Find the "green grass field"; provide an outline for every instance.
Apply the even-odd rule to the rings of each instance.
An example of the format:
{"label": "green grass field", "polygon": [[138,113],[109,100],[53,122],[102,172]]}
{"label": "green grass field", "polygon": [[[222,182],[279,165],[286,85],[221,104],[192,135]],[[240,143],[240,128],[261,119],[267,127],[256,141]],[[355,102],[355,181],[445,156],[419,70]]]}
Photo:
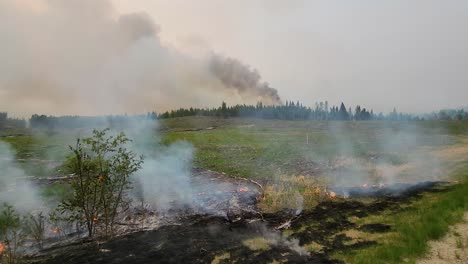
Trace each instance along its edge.
{"label": "green grass field", "polygon": [[[397,181],[426,179],[459,179],[459,184],[443,192],[426,194],[410,203],[406,209],[391,215],[382,214],[354,220],[363,223],[385,222],[395,227],[391,233],[375,238],[378,244],[363,249],[349,250],[335,253],[336,257],[350,263],[400,263],[403,259],[411,263],[427,250],[426,244],[427,240],[440,238],[447,230],[448,226],[460,220],[463,212],[467,210],[468,168],[464,162],[468,156],[468,122],[448,121],[425,121],[410,123],[394,123],[373,121],[350,122],[288,121],[248,119],[230,119],[198,117],[189,117],[162,120],[158,132],[151,136],[152,144],[148,145],[156,148],[161,144],[166,145],[179,141],[189,141],[194,147],[194,166],[226,173],[228,176],[255,179],[270,189],[269,199],[262,204],[264,209],[278,209],[289,204],[285,200],[292,198],[288,191],[297,191],[305,198],[305,209],[315,206],[310,190],[314,185],[344,183],[349,184],[361,184],[363,179],[378,182],[391,176]],[[86,136],[86,132],[74,130],[58,132],[28,131],[18,134],[2,131],[0,140],[9,143],[15,154],[15,159],[29,176],[46,176],[60,174],[58,167],[69,152],[68,147],[79,136]],[[48,186],[42,193],[47,197],[62,197],[67,195],[67,186]]]}

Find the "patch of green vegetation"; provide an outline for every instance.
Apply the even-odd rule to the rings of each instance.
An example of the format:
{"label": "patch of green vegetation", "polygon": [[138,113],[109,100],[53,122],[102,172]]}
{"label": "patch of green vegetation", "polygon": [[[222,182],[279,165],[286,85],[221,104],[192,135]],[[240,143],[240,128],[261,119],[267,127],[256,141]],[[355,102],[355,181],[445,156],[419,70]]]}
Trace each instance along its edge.
{"label": "patch of green vegetation", "polygon": [[2,138],[2,140],[10,145],[16,153],[16,159],[22,159],[35,158],[42,155],[38,150],[42,144],[38,138],[31,136],[11,136]]}
{"label": "patch of green vegetation", "polygon": [[[255,178],[270,177],[275,174],[277,169],[283,166],[285,162],[300,156],[301,150],[292,140],[296,141],[295,138],[288,133],[279,134],[271,131],[265,134],[261,133],[257,130],[242,130],[234,128],[224,128],[210,131],[186,132],[171,132],[164,135],[163,144],[169,144],[179,140],[184,140],[193,144],[196,150],[195,163],[197,166],[226,173],[233,176],[238,176]],[[261,170],[257,169],[261,166]]]}
{"label": "patch of green vegetation", "polygon": [[[52,176],[56,174],[56,169],[64,159],[68,152],[68,145],[74,142],[76,134],[66,131],[62,133],[47,134],[39,133],[33,133],[21,135],[11,135],[0,138],[0,140],[8,144],[14,154],[14,158],[19,167],[23,169],[28,176]],[[3,157],[7,159],[12,157]]]}
{"label": "patch of green vegetation", "polygon": [[[457,129],[462,129],[466,126],[460,122],[416,122],[412,123],[371,121],[365,122],[343,122],[260,120],[256,119],[191,117],[161,120],[164,131],[162,135],[162,144],[168,144],[181,140],[189,141],[196,149],[195,166],[222,172],[232,176],[269,180],[273,176],[284,174],[290,174],[297,175],[314,173],[314,166],[326,167],[332,162],[343,157],[351,157],[399,166],[408,162],[407,153],[401,149],[413,150],[423,147],[437,147],[441,145],[447,145],[455,142],[456,137],[447,137],[447,134],[458,135]],[[398,144],[388,143],[389,133],[396,133],[398,140]],[[210,130],[193,130],[205,128],[215,127]],[[418,135],[416,141],[413,135]]]}
{"label": "patch of green vegetation", "polygon": [[442,128],[446,132],[451,135],[464,135],[468,134],[468,122],[465,120],[461,120],[459,121],[427,121],[419,122],[420,125],[426,128],[434,130],[436,129],[440,130]]}
{"label": "patch of green vegetation", "polygon": [[60,183],[55,184],[49,185],[43,188],[41,194],[44,198],[56,201],[60,201],[65,200],[68,198],[71,198],[72,193],[73,194],[71,186],[68,184]]}
{"label": "patch of green vegetation", "polygon": [[377,245],[372,246],[368,248],[337,253],[336,257],[340,258],[350,263],[402,263],[404,258],[407,263],[414,263],[416,259],[426,252],[428,247],[427,242],[430,240],[438,239],[445,235],[449,227],[462,219],[464,213],[467,209],[468,201],[468,165],[465,165],[463,169],[457,172],[457,176],[464,181],[444,192],[427,194],[415,201],[407,208],[398,213],[371,217],[375,218],[365,222],[383,222],[392,223],[393,231],[379,240]]}

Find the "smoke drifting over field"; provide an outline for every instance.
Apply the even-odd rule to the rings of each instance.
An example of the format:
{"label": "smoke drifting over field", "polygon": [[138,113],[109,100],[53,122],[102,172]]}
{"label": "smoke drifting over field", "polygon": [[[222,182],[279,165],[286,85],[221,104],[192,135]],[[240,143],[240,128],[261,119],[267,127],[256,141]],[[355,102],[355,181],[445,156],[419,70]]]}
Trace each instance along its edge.
{"label": "smoke drifting over field", "polygon": [[176,108],[182,106],[195,106],[218,105],[223,100],[233,103],[253,103],[259,100],[270,103],[278,103],[280,99],[276,90],[261,81],[261,77],[257,71],[234,59],[225,57],[212,52],[196,58],[161,42],[159,36],[160,28],[149,16],[143,13],[126,14],[120,15],[115,13],[110,2],[105,0],[83,0],[61,1],[49,0],[40,2],[40,8],[32,8],[16,4],[12,1],[1,1],[0,6],[0,42],[3,46],[0,50],[0,104],[7,110],[18,114],[27,115],[38,111],[53,114],[88,114],[132,113]]}
{"label": "smoke drifting over field", "polygon": [[144,156],[144,162],[140,171],[137,172],[132,179],[134,187],[131,194],[135,202],[149,205],[156,209],[165,210],[173,206],[189,204],[192,198],[192,194],[196,192],[192,187],[191,182],[193,150],[192,145],[186,142],[177,142],[168,146],[161,145],[157,132],[158,121],[142,120],[124,128],[125,133],[133,140],[129,146],[134,152]]}
{"label": "smoke drifting over field", "polygon": [[14,208],[23,213],[31,212],[44,206],[38,190],[33,184],[25,179],[26,175],[24,171],[14,163],[15,157],[9,145],[0,141],[0,169],[1,167],[0,176],[0,208],[6,203],[14,206]]}
{"label": "smoke drifting over field", "polygon": [[445,169],[440,159],[430,152],[436,147],[448,144],[450,139],[444,132],[429,129],[425,130],[415,125],[401,123],[397,125],[389,123],[383,123],[369,131],[362,131],[358,133],[349,129],[349,124],[341,123],[331,123],[327,126],[336,145],[336,151],[329,161],[332,173],[334,177],[329,179],[332,185],[339,186],[388,185],[405,182],[414,183],[425,181],[435,181],[443,179]]}

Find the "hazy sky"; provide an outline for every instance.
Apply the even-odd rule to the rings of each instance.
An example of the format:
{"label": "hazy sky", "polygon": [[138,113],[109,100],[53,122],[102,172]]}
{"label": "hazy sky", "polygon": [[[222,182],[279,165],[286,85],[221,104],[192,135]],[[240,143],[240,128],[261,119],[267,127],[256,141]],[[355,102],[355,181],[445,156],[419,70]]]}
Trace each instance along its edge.
{"label": "hazy sky", "polygon": [[[327,100],[334,105],[343,101],[349,106],[361,105],[378,111],[389,112],[395,107],[403,112],[423,112],[468,105],[468,1],[443,0],[332,1],[292,0],[14,0],[0,0],[0,110],[25,115],[33,113],[62,114],[91,114],[157,111],[184,106],[214,106],[224,99],[229,103],[254,102],[260,97],[259,90],[277,88],[282,100],[300,100],[311,107],[316,101]],[[252,85],[256,87],[250,90],[243,87],[227,87],[236,80],[227,80],[222,77],[246,76],[242,85]],[[212,70],[213,52],[220,56],[222,69]],[[234,58],[225,63],[222,56]],[[252,66],[251,73],[244,65]]]}
{"label": "hazy sky", "polygon": [[323,0],[237,0],[233,1],[203,0],[192,1],[178,0],[114,0],[116,8],[121,12],[136,11],[147,11],[161,27],[161,35],[163,39],[180,47],[195,49],[205,46],[240,59],[259,69],[265,79],[278,89],[284,99],[298,99],[311,103],[317,100],[328,100],[334,103],[344,101],[353,105],[359,103],[381,111],[389,111],[395,106],[404,111],[430,111],[445,107],[468,106],[468,1],[444,0],[435,1],[429,0],[345,1]]}

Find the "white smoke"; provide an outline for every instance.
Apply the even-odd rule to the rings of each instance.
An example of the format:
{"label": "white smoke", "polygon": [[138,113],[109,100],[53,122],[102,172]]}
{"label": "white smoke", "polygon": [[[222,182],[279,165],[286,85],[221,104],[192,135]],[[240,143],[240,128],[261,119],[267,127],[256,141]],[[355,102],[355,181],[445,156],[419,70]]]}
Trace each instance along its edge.
{"label": "white smoke", "polygon": [[141,170],[137,172],[135,182],[141,185],[142,196],[146,204],[151,205],[152,208],[160,210],[166,210],[172,207],[183,206],[191,203],[192,195],[195,191],[191,184],[193,147],[189,144],[185,142],[179,142],[166,147],[161,147],[156,152],[154,156],[145,156],[145,160]]}
{"label": "white smoke", "polygon": [[[66,1],[50,0],[40,1],[41,8],[32,9],[16,3],[12,0],[0,2],[0,95],[0,104],[7,110],[22,115],[32,114],[40,109],[41,113],[54,114],[83,114],[88,115],[126,113],[138,113],[156,110],[160,111],[179,107],[217,105],[223,100],[232,103],[253,103],[260,99],[271,102],[278,102],[279,98],[275,90],[260,82],[261,78],[258,72],[239,62],[235,64],[235,71],[230,66],[232,60],[212,53],[196,58],[163,43],[159,37],[159,27],[146,13],[116,14],[109,0],[72,0]],[[225,81],[234,74],[236,78],[255,81],[238,86]],[[216,72],[212,68],[213,57],[217,63]]]}
{"label": "white smoke", "polygon": [[40,195],[39,189],[33,184],[25,173],[15,162],[15,155],[8,144],[0,141],[0,208],[5,203],[13,206],[17,210],[22,213],[28,213],[43,207],[45,205]]}
{"label": "white smoke", "polygon": [[364,124],[343,122],[330,122],[328,128],[336,149],[329,161],[333,176],[329,180],[331,184],[339,186],[356,186],[378,184],[391,185],[397,183],[412,183],[424,181],[434,181],[443,179],[445,169],[442,161],[430,152],[439,146],[450,143],[450,138],[444,131],[432,129],[424,129],[417,124],[403,123],[368,123]]}

